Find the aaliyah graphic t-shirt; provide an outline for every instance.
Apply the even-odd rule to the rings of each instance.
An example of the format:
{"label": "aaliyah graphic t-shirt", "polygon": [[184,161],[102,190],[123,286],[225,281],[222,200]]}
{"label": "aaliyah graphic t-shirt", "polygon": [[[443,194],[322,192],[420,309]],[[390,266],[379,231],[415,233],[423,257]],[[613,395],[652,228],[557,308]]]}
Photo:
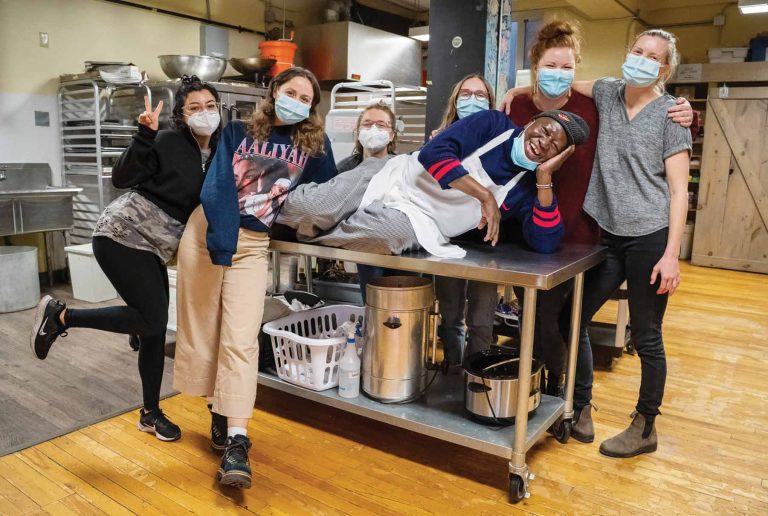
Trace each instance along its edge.
{"label": "aaliyah graphic t-shirt", "polygon": [[324,154],[311,156],[294,146],[291,138],[292,126],[274,127],[266,141],[254,140],[241,121],[233,121],[224,130],[201,193],[201,200],[209,225],[207,242],[214,263],[228,265],[236,249],[239,227],[261,232],[268,232],[288,192],[300,184],[310,182],[323,183],[336,175],[336,168],[330,144],[326,136]]}

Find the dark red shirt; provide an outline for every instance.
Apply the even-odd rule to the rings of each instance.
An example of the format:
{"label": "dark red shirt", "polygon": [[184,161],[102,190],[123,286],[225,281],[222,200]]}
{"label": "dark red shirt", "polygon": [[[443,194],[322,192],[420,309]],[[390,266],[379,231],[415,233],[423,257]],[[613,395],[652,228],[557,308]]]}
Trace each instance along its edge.
{"label": "dark red shirt", "polygon": [[[583,211],[583,204],[590,180],[596,149],[596,142],[599,129],[598,114],[593,100],[572,90],[570,100],[560,109],[580,115],[589,126],[590,136],[586,142],[577,146],[575,151],[554,175],[554,191],[565,228],[563,242],[574,243],[595,244],[599,243],[600,229],[596,222]],[[534,104],[529,95],[518,95],[512,100],[510,117],[516,125],[524,126],[537,114],[541,112]]]}

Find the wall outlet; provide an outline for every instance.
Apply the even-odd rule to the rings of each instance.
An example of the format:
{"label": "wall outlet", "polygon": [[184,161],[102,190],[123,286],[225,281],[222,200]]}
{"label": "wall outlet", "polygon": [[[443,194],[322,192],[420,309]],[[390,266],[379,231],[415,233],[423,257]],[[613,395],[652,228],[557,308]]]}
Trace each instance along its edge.
{"label": "wall outlet", "polygon": [[35,126],[42,127],[50,127],[50,113],[47,111],[39,111],[35,110],[34,112]]}
{"label": "wall outlet", "polygon": [[48,48],[50,40],[49,35],[47,32],[39,32],[39,43],[41,47]]}

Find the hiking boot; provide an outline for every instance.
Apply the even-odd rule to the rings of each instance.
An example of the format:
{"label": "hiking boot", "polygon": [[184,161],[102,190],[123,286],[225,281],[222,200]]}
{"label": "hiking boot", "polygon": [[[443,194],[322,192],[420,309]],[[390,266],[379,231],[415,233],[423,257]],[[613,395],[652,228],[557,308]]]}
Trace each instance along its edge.
{"label": "hiking boot", "polygon": [[654,423],[655,417],[649,417],[635,411],[632,415],[633,420],[629,427],[618,435],[603,442],[600,446],[599,451],[604,455],[620,458],[629,458],[644,453],[648,453],[656,451],[657,447],[657,436]]}
{"label": "hiking boot", "polygon": [[157,438],[162,441],[174,441],[180,439],[181,435],[181,431],[179,427],[170,421],[163,413],[161,409],[157,409],[152,411],[146,411],[142,408],[140,412],[140,418],[136,428],[143,432],[154,433]]}
{"label": "hiking boot", "polygon": [[39,359],[44,360],[47,356],[52,345],[59,336],[63,337],[67,336],[67,327],[60,322],[60,315],[66,308],[65,303],[54,299],[49,295],[45,295],[40,301],[37,306],[30,336],[30,345],[33,352]]}
{"label": "hiking boot", "polygon": [[590,443],[594,441],[595,434],[593,422],[591,414],[591,410],[594,405],[590,403],[580,409],[574,411],[574,421],[571,432],[571,436],[578,441],[584,443]]}
{"label": "hiking boot", "polygon": [[237,436],[227,438],[226,447],[216,478],[221,485],[237,487],[247,489],[251,488],[251,470],[248,457],[248,451],[252,445],[250,441],[245,435],[235,435]]}
{"label": "hiking boot", "polygon": [[208,405],[208,408],[211,414],[211,434],[210,447],[217,453],[221,454],[226,450],[227,436],[227,418],[224,416],[216,413],[212,411],[212,405]]}

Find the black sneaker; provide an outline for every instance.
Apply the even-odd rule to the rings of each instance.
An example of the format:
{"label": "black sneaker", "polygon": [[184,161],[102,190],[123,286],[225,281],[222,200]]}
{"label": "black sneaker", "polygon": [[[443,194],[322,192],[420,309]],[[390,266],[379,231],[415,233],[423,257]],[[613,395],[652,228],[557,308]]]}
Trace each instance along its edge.
{"label": "black sneaker", "polygon": [[210,447],[216,452],[220,454],[226,450],[227,438],[227,418],[224,416],[216,413],[212,411],[212,405],[207,405],[212,417],[211,424],[211,436]]}
{"label": "black sneaker", "polygon": [[136,335],[132,334],[130,335],[129,336],[129,345],[133,351],[138,351],[140,347],[140,339],[139,335]]}
{"label": "black sneaker", "polygon": [[142,408],[140,412],[140,418],[137,424],[137,428],[143,432],[154,433],[159,440],[166,441],[174,441],[180,439],[181,435],[181,431],[179,427],[170,421],[164,414],[161,409],[150,411],[146,411]]}
{"label": "black sneaker", "polygon": [[59,336],[63,337],[67,336],[67,327],[62,324],[59,319],[60,314],[67,307],[63,302],[53,299],[50,295],[45,295],[40,301],[37,306],[30,336],[30,346],[37,358],[42,360],[46,358],[53,343]]}
{"label": "black sneaker", "polygon": [[248,451],[251,446],[251,442],[246,436],[240,435],[227,438],[226,445],[226,449],[222,458],[221,465],[216,475],[216,479],[221,485],[237,487],[247,489],[251,488],[251,470],[248,457]]}

